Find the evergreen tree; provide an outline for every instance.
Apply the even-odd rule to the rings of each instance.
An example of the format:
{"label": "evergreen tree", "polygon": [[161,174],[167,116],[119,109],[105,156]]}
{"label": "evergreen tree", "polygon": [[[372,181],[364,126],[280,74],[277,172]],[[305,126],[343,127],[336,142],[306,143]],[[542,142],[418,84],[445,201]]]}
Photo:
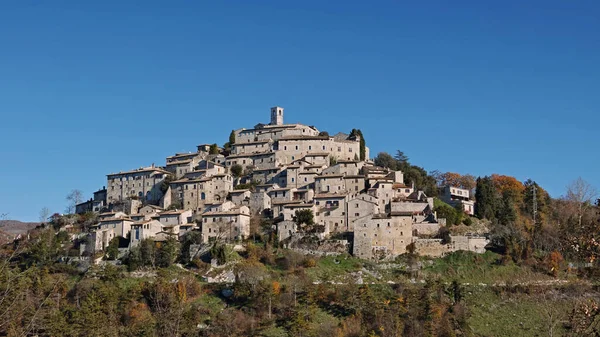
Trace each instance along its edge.
{"label": "evergreen tree", "polygon": [[476,200],[475,209],[475,214],[478,218],[483,219],[494,220],[496,217],[496,213],[498,202],[495,188],[492,179],[487,176],[482,178],[478,178],[476,182],[476,192],[475,196]]}
{"label": "evergreen tree", "polygon": [[235,144],[235,132],[236,131],[232,130],[229,136],[229,144],[231,145]]}
{"label": "evergreen tree", "polygon": [[215,154],[219,154],[219,149],[217,145],[218,144],[213,144],[211,146],[210,145],[209,154],[213,155]]}

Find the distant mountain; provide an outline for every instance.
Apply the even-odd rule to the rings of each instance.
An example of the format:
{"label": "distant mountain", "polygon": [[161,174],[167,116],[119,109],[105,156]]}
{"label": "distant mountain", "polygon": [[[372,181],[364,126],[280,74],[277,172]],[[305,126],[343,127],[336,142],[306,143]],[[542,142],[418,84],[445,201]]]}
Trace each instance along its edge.
{"label": "distant mountain", "polygon": [[20,234],[23,234],[32,229],[36,227],[41,224],[38,222],[23,222],[15,220],[0,220],[0,244],[4,244],[12,241],[16,237]]}

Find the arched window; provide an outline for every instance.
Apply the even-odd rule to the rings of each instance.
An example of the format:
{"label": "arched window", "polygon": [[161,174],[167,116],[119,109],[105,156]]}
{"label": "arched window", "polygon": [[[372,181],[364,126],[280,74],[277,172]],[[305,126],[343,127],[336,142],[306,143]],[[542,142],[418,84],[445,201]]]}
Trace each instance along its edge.
{"label": "arched window", "polygon": [[201,195],[201,199],[204,200],[205,200],[206,196],[204,192],[202,192]]}

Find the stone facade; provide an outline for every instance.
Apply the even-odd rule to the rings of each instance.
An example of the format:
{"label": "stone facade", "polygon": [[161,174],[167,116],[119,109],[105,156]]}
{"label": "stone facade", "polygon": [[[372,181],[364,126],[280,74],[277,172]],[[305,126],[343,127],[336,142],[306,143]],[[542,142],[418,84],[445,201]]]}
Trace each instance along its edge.
{"label": "stone facade", "polygon": [[385,260],[392,259],[399,255],[406,253],[406,248],[412,241],[412,218],[407,216],[395,216],[377,215],[365,221],[361,222],[356,222],[354,226],[354,255],[360,258],[372,260]]}
{"label": "stone facade", "polygon": [[247,238],[250,233],[250,213],[249,208],[245,206],[238,207],[240,208],[224,211],[216,211],[206,212],[202,214],[202,234],[204,243],[208,242],[213,238],[225,240],[241,240]]}
{"label": "stone facade", "polygon": [[128,199],[133,197],[146,202],[153,203],[159,202],[164,193],[161,190],[161,182],[171,173],[163,169],[151,166],[130,171],[115,173],[107,175],[107,201],[109,205]]}
{"label": "stone facade", "polygon": [[452,186],[445,186],[442,191],[441,198],[443,201],[449,204],[454,207],[457,207],[457,205],[461,205],[464,212],[470,215],[474,215],[474,201],[470,200],[470,191],[468,190]]}

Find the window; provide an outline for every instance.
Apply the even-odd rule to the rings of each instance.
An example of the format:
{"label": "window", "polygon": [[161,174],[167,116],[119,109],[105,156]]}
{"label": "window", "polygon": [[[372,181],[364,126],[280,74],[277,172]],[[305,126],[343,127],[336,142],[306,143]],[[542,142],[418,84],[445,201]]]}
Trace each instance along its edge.
{"label": "window", "polygon": [[380,226],[380,224],[377,224],[377,228],[381,227]]}
{"label": "window", "polygon": [[[359,213],[355,213],[356,218],[357,217],[361,215]],[[365,224],[365,226],[366,226],[366,225]]]}
{"label": "window", "polygon": [[349,152],[352,152],[352,148],[349,148]]}
{"label": "window", "polygon": [[309,145],[308,149],[311,150],[312,150],[312,146]]}
{"label": "window", "polygon": [[291,182],[294,182],[295,180],[295,178],[291,178]]}
{"label": "window", "polygon": [[295,149],[298,150],[298,146],[295,146]]}
{"label": "window", "polygon": [[322,149],[325,150],[326,148],[326,146],[323,146]]}
{"label": "window", "polygon": [[287,150],[287,146],[284,146],[284,150]]}
{"label": "window", "polygon": [[338,147],[338,152],[341,152],[341,147]]}

